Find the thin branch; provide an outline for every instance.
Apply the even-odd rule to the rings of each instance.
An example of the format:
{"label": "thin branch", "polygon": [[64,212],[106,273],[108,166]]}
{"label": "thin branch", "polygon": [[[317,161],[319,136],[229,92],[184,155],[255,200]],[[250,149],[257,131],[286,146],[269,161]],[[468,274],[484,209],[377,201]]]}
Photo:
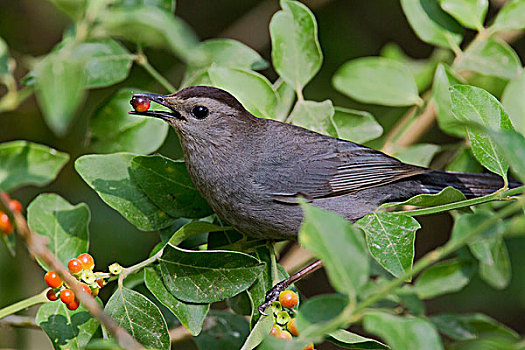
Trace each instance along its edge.
{"label": "thin branch", "polygon": [[120,346],[126,349],[144,349],[144,347],[140,344],[125,330],[121,327],[110,317],[106,314],[102,308],[94,298],[83,291],[78,280],[70,274],[68,270],[62,263],[47,247],[48,239],[31,231],[22,213],[10,211],[8,205],[0,195],[0,210],[7,212],[9,216],[14,219],[15,225],[18,233],[24,240],[30,253],[34,258],[38,258],[42,261],[60,276],[60,277],[74,293],[79,302],[90,312],[92,316],[100,322],[115,338],[118,342]]}
{"label": "thin branch", "polygon": [[192,336],[190,332],[183,326],[179,326],[169,330],[170,340],[172,344],[178,342],[188,339],[192,338]]}
{"label": "thin branch", "polygon": [[39,329],[41,328],[37,325],[34,317],[26,316],[11,315],[4,318],[0,319],[0,327],[17,327],[24,328]]}

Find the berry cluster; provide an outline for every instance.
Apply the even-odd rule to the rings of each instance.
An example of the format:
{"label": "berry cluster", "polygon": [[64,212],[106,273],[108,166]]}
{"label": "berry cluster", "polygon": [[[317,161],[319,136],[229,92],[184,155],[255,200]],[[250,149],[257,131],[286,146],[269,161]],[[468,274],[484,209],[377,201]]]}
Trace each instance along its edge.
{"label": "berry cluster", "polygon": [[[89,253],[84,253],[75,258],[71,259],[68,263],[68,268],[72,275],[82,282],[80,284],[84,292],[94,296],[98,295],[99,289],[108,282],[102,278],[97,279],[96,275],[93,271],[95,263],[93,258]],[[65,304],[69,310],[77,310],[79,303],[75,296],[73,291],[68,288],[54,271],[49,271],[44,275],[44,280],[51,289],[47,291],[47,298],[51,301],[55,301],[59,299]]]}
{"label": "berry cluster", "polygon": [[[0,234],[8,235],[12,234],[14,230],[11,222],[7,214],[1,211],[0,212]],[[3,200],[8,203],[11,211],[16,212],[22,213],[22,206],[20,202],[16,200],[10,198],[8,194],[2,193]]]}
{"label": "berry cluster", "polygon": [[[297,306],[299,301],[298,296],[293,290],[286,290],[279,294],[279,300],[272,303],[271,307],[274,319],[274,324],[270,332],[270,335],[278,338],[287,340],[299,335],[296,324],[296,319],[293,315],[295,311],[292,309]],[[314,344],[310,344],[302,350],[314,350]]]}

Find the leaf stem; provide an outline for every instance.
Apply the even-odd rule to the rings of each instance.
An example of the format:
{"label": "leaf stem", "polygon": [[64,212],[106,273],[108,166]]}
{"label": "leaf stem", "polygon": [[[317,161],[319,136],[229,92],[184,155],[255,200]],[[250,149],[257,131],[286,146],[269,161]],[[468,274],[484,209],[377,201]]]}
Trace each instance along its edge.
{"label": "leaf stem", "polygon": [[480,204],[492,201],[514,199],[510,196],[512,196],[520,194],[524,191],[525,187],[520,187],[509,190],[503,191],[497,191],[489,195],[482,197],[474,198],[462,201],[441,205],[433,207],[411,210],[405,211],[393,212],[396,213],[411,216],[417,216],[433,214],[452,210]]}
{"label": "leaf stem", "polygon": [[119,275],[119,284],[129,275],[155,262],[161,257],[163,253],[163,249],[160,249],[157,253],[149,258],[142,261],[132,266],[123,269],[122,271]]}
{"label": "leaf stem", "polygon": [[135,57],[135,62],[139,65],[143,67],[151,76],[167,90],[171,93],[176,91],[177,89],[165,78],[150,64],[146,56],[140,51]]}
{"label": "leaf stem", "polygon": [[1,309],[0,310],[0,320],[7,316],[13,314],[30,307],[39,304],[47,302],[46,292],[50,289],[48,288],[41,292],[31,297],[25,299]]}

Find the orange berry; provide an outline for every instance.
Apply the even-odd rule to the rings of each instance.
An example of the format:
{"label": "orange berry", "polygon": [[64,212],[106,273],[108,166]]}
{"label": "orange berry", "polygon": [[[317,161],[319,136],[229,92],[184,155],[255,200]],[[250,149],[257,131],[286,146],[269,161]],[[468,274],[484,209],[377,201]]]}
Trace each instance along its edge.
{"label": "orange berry", "polygon": [[288,323],[287,325],[287,329],[292,335],[296,336],[300,335],[299,334],[296,324],[296,318],[292,318]]}
{"label": "orange berry", "polygon": [[78,300],[74,299],[73,301],[67,304],[66,305],[67,308],[72,311],[76,310],[79,306],[79,304]]}
{"label": "orange berry", "polygon": [[302,350],[314,350],[314,344],[312,343],[308,345]]}
{"label": "orange berry", "polygon": [[93,269],[94,265],[94,261],[93,257],[90,254],[86,253],[82,253],[84,254],[80,254],[77,258],[78,259],[81,261],[83,268],[87,270],[89,269]]}
{"label": "orange berry", "polygon": [[84,292],[88,294],[91,294],[91,289],[88,285],[84,283],[80,283],[80,285],[83,291]]}
{"label": "orange berry", "polygon": [[287,339],[292,339],[292,335],[287,331],[283,330],[281,330],[277,335],[276,337],[280,339],[289,340]]}
{"label": "orange berry", "polygon": [[57,292],[55,290],[51,289],[49,289],[46,294],[46,296],[50,301],[54,301],[58,300],[59,296]]}
{"label": "orange berry", "polygon": [[0,232],[7,235],[11,234],[13,231],[13,227],[8,216],[8,215],[3,212],[0,211]]}
{"label": "orange berry", "polygon": [[284,308],[292,308],[298,305],[298,297],[296,293],[290,290],[286,290],[282,292],[281,292],[279,296],[279,301]]}
{"label": "orange berry", "polygon": [[10,211],[21,213],[22,211],[22,204],[17,200],[11,200],[9,203],[9,208],[12,210]]}
{"label": "orange berry", "polygon": [[75,296],[73,292],[69,289],[63,289],[60,293],[60,298],[62,302],[66,304],[66,305],[71,303],[75,300]]}
{"label": "orange berry", "polygon": [[279,326],[275,325],[274,325],[271,330],[269,334],[272,336],[277,337],[278,334],[281,330]]}
{"label": "orange berry", "polygon": [[44,279],[45,281],[48,286],[52,288],[57,288],[61,286],[62,284],[62,282],[59,276],[53,271],[49,271],[45,274]]}
{"label": "orange berry", "polygon": [[76,274],[82,271],[83,269],[83,265],[81,261],[77,258],[72,258],[68,263],[68,267],[69,271],[73,274]]}

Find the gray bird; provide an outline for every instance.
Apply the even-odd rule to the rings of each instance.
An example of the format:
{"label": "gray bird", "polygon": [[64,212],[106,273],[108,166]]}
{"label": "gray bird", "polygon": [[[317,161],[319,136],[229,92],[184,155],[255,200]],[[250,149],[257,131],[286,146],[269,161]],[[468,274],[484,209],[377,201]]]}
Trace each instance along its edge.
{"label": "gray bird", "polygon": [[304,214],[297,202],[298,196],[302,196],[316,206],[336,212],[349,220],[354,221],[373,211],[386,202],[403,201],[417,194],[434,194],[448,186],[452,186],[464,193],[467,198],[488,195],[503,185],[501,178],[491,174],[476,174],[439,171],[407,164],[376,150],[351,142],[330,137],[296,126],[268,119],[257,118],[248,112],[237,99],[224,90],[206,86],[193,86],[168,96],[148,93],[134,94],[131,103],[150,100],[166,107],[171,111],[160,111],[150,110],[130,113],[163,119],[173,127],[179,135],[189,175],[197,189],[216,213],[239,231],[249,236],[270,239],[295,239]]}

